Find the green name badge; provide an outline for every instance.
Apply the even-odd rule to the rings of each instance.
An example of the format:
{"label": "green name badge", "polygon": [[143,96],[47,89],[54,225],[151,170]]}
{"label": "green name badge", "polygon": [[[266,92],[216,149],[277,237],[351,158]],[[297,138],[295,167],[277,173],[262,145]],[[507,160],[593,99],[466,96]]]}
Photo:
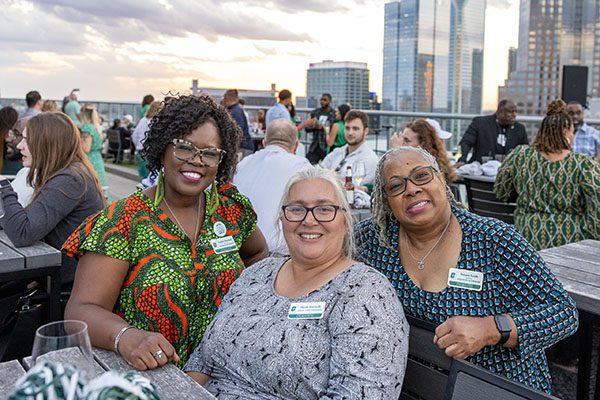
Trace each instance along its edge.
{"label": "green name badge", "polygon": [[477,291],[481,291],[483,284],[483,273],[476,271],[462,269],[452,268],[449,270],[448,281],[448,286],[457,288]]}
{"label": "green name badge", "polygon": [[288,314],[288,319],[320,319],[323,317],[325,309],[325,302],[304,302],[302,303],[291,303],[290,308]]}
{"label": "green name badge", "polygon": [[211,245],[216,254],[220,254],[232,251],[238,250],[238,247],[234,240],[232,236],[227,236],[222,238],[214,239],[210,240]]}

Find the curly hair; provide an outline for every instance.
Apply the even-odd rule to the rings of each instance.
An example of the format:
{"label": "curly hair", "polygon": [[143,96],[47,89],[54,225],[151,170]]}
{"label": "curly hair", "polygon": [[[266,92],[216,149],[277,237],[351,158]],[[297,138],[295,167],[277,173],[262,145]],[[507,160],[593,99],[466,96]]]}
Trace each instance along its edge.
{"label": "curly hair", "polygon": [[436,158],[437,161],[448,182],[452,182],[456,181],[457,177],[453,167],[450,164],[447,157],[447,152],[444,143],[437,134],[435,129],[424,119],[418,119],[408,123],[405,127],[416,133],[420,146]]}
{"label": "curly hair", "polygon": [[569,141],[564,134],[564,129],[570,129],[573,125],[572,118],[566,113],[566,104],[562,99],[557,99],[550,102],[547,109],[545,118],[543,119],[535,138],[533,144],[537,151],[547,153],[559,153],[563,150],[572,148]]}
{"label": "curly hair", "polygon": [[194,96],[190,95],[170,98],[166,100],[161,111],[151,119],[141,155],[146,159],[149,171],[156,176],[162,167],[161,159],[168,145],[176,138],[181,138],[189,134],[204,123],[211,123],[218,129],[221,142],[221,146],[226,152],[218,168],[217,177],[218,182],[226,182],[231,180],[237,163],[237,152],[242,135],[241,130],[225,108],[216,104],[208,95]]}
{"label": "curly hair", "polygon": [[[384,188],[385,184],[384,173],[385,166],[388,161],[404,153],[416,153],[422,156],[425,161],[438,173],[442,172],[435,157],[424,149],[420,147],[403,146],[403,147],[394,148],[389,150],[382,156],[378,162],[375,175],[375,181],[373,186],[372,203],[372,221],[379,233],[379,243],[388,248],[393,249],[387,238],[389,220],[393,218],[393,213],[388,201]],[[446,183],[446,193],[448,200],[451,205],[458,206],[458,205],[449,187]]]}

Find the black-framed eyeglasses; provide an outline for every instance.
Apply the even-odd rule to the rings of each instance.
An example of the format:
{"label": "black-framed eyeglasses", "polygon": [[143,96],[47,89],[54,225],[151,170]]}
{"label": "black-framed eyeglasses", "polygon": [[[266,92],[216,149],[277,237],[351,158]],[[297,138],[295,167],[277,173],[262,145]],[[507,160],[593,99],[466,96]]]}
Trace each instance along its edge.
{"label": "black-framed eyeglasses", "polygon": [[410,175],[403,177],[393,177],[389,182],[384,185],[384,190],[387,196],[394,197],[400,195],[406,191],[407,180],[410,181],[417,186],[422,186],[432,181],[434,177],[434,173],[437,172],[433,166],[426,166],[415,169]]}
{"label": "black-framed eyeglasses", "polygon": [[307,207],[300,205],[284,205],[282,208],[285,219],[291,222],[303,222],[310,211],[317,222],[330,222],[334,220],[339,210],[346,211],[342,207],[334,205],[320,205],[312,207]]}
{"label": "black-framed eyeglasses", "polygon": [[201,161],[205,166],[210,167],[218,166],[226,152],[225,150],[214,148],[208,148],[200,149],[188,141],[181,139],[173,139],[172,143],[173,145],[173,153],[176,158],[182,161],[191,161],[195,156],[199,156]]}

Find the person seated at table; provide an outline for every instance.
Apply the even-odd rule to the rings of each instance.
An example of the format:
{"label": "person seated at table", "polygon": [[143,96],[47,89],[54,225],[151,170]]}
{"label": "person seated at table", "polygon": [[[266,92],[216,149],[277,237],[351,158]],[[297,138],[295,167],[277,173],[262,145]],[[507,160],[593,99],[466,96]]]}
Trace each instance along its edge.
{"label": "person seated at table", "polygon": [[574,125],[566,110],[566,103],[559,99],[551,102],[534,140],[532,146],[518,146],[508,156],[499,168],[494,187],[494,191],[499,199],[508,201],[512,197],[517,195],[514,224],[524,237],[538,250],[587,239],[600,240],[600,164],[590,156],[573,152],[571,146],[574,136]]}
{"label": "person seated at table", "polygon": [[451,133],[442,130],[437,121],[428,119],[418,119],[407,124],[401,134],[395,134],[390,137],[390,148],[395,148],[403,146],[420,147],[424,149],[435,157],[437,162],[445,176],[446,182],[454,182],[457,178],[456,172],[448,159],[446,147],[442,139],[451,137]]}
{"label": "person seated at table", "polygon": [[[30,168],[27,181],[34,189],[29,205],[25,208],[18,202],[17,195],[9,182],[0,183],[5,214],[0,223],[9,239],[18,247],[31,245],[40,239],[58,250],[70,234],[88,217],[104,207],[104,198],[99,180],[83,151],[82,142],[78,129],[67,115],[60,112],[45,112],[30,118],[22,132],[23,139],[16,146],[22,155],[23,165]],[[61,278],[64,290],[69,290],[74,278],[76,261],[65,254],[62,259]]]}
{"label": "person seated at table", "polygon": [[335,171],[341,179],[344,179],[346,172],[348,166],[352,167],[352,172],[356,172],[355,165],[358,163],[363,163],[365,175],[363,178],[362,185],[357,188],[367,192],[373,184],[378,157],[376,153],[370,148],[366,142],[366,138],[369,132],[368,123],[369,119],[367,114],[359,110],[350,110],[346,115],[344,119],[344,135],[347,143],[341,147],[337,148],[328,154],[321,163],[323,167]]}
{"label": "person seated at table", "polygon": [[268,398],[305,399],[328,398],[398,399],[402,386],[408,348],[408,327],[402,308],[392,287],[385,277],[367,265],[353,260],[352,219],[342,185],[333,172],[309,165],[291,177],[283,193],[279,217],[291,257],[268,258],[246,270],[232,286],[198,348],[194,352],[183,370],[219,399],[264,399]]}
{"label": "person seated at table", "polygon": [[169,100],[152,120],[142,149],[151,174],[158,174],[158,184],[116,202],[86,221],[72,234],[63,247],[68,254],[80,256],[73,292],[66,309],[66,318],[87,321],[92,345],[120,353],[128,363],[139,370],[152,369],[172,361],[182,365],[197,345],[231,284],[245,267],[267,256],[266,242],[256,224],[256,216],[249,201],[230,183],[235,167],[240,132],[225,108],[219,106],[208,96],[183,96]]}
{"label": "person seated at table", "polygon": [[464,359],[500,375],[545,392],[551,392],[551,381],[544,349],[577,331],[578,315],[574,302],[534,248],[511,226],[499,220],[475,215],[457,206],[434,157],[421,148],[402,147],[386,152],[378,165],[373,197],[373,217],[358,224],[356,237],[358,259],[382,271],[392,282],[407,314],[439,324],[435,332],[435,342],[448,356]]}

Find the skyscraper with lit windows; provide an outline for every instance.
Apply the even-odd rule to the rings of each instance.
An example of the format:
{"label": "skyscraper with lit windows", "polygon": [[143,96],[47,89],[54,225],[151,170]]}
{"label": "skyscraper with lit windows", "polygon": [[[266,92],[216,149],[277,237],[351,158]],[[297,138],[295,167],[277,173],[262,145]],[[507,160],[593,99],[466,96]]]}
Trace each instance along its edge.
{"label": "skyscraper with lit windows", "polygon": [[588,96],[593,97],[600,97],[600,2],[596,0],[520,0],[519,40],[518,44],[516,70],[510,73],[505,85],[498,88],[499,98],[510,98],[516,103],[520,113],[527,115],[543,115],[549,101],[561,96],[562,65],[577,65],[588,66]]}
{"label": "skyscraper with lit windows", "polygon": [[387,3],[385,7],[384,32],[382,108],[390,110],[447,112],[462,113],[480,113],[482,101],[484,27],[486,0],[401,0]]}

